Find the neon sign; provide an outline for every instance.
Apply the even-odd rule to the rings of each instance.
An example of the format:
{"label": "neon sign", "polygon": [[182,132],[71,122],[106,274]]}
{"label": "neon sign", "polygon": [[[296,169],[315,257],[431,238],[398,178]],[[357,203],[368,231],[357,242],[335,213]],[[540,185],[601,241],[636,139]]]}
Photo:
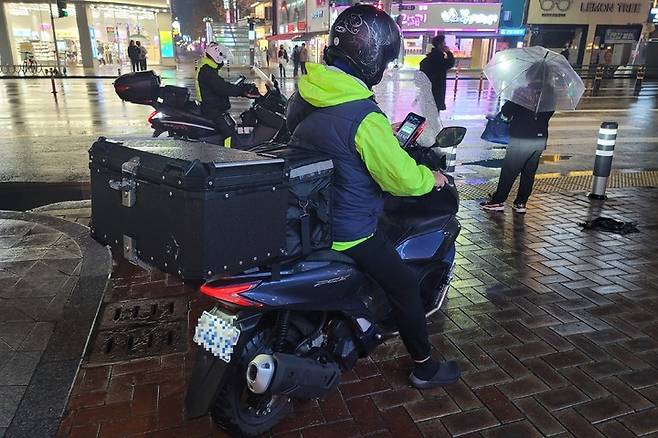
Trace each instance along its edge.
{"label": "neon sign", "polygon": [[451,29],[457,31],[497,31],[500,19],[501,3],[493,3],[474,4],[470,3],[422,3],[393,4],[391,14],[401,27],[402,31],[409,30],[418,31],[442,29]]}
{"label": "neon sign", "polygon": [[427,13],[406,14],[402,13],[404,14],[400,14],[401,19],[401,23],[403,27],[419,27],[427,22]]}
{"label": "neon sign", "polygon": [[472,13],[471,9],[463,8],[458,10],[454,7],[442,12],[441,15],[442,20],[446,23],[456,23],[470,25],[477,24],[488,25],[490,26],[498,22],[499,16],[496,14]]}
{"label": "neon sign", "polygon": [[526,28],[500,28],[498,33],[502,36],[524,36],[526,32]]}

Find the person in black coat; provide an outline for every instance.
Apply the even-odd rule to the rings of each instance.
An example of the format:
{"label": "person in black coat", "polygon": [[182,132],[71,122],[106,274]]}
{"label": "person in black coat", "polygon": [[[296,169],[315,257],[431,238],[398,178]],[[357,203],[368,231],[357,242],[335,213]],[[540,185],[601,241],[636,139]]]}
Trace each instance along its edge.
{"label": "person in black coat", "polygon": [[139,50],[136,45],[134,40],[130,40],[130,42],[127,50],[129,59],[130,59],[132,70],[134,72],[140,70],[139,57]]}
{"label": "person in black coat", "polygon": [[433,50],[420,62],[420,70],[427,75],[432,84],[432,92],[438,111],[446,110],[445,100],[447,71],[455,66],[455,61],[454,56],[445,44],[445,35],[437,35],[432,40]]}
{"label": "person in black coat", "polygon": [[[505,208],[504,204],[516,179],[520,176],[519,188],[513,204],[513,210],[517,213],[526,214],[526,204],[532,192],[536,173],[540,162],[540,158],[547,145],[549,121],[555,111],[533,111],[509,100],[505,102],[501,110],[504,117],[510,121],[510,137],[502,167],[500,176],[496,191],[488,201],[481,203],[483,210],[503,212]],[[554,108],[555,90],[545,81],[539,80],[528,84],[528,88],[515,90],[514,100],[528,102],[536,101],[540,98],[543,103],[542,108]],[[528,78],[537,77],[537,73],[533,70],[546,69],[538,63],[527,71]]]}

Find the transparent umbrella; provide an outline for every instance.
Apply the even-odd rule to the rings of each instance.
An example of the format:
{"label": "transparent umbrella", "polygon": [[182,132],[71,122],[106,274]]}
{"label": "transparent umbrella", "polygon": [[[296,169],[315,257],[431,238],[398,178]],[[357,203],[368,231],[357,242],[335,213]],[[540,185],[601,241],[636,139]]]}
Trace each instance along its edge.
{"label": "transparent umbrella", "polygon": [[581,78],[573,69],[566,58],[560,54],[539,46],[516,49],[510,49],[498,52],[485,68],[485,74],[495,90],[503,99],[508,100],[536,112],[563,110],[574,110],[581,98],[585,90],[585,86]]}

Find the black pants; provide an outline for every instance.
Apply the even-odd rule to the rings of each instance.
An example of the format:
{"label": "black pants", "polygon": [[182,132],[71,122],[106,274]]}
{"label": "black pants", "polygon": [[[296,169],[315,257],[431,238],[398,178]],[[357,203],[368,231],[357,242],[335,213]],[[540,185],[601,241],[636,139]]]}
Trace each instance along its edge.
{"label": "black pants", "polygon": [[294,63],[293,74],[294,77],[296,77],[298,76],[299,68],[299,63]]}
{"label": "black pants", "polygon": [[306,63],[307,62],[303,62],[299,63],[301,64],[301,73],[304,74],[302,75],[307,74]]}
{"label": "black pants", "polygon": [[286,77],[285,64],[283,63],[279,63],[279,67],[280,75],[281,78],[285,78]]}
{"label": "black pants", "polygon": [[510,138],[503,163],[497,189],[492,198],[492,202],[497,203],[501,203],[505,202],[517,177],[520,175],[520,183],[515,203],[525,204],[532,193],[536,172],[538,168],[540,157],[545,148],[546,142],[543,138],[532,139]]}
{"label": "black pants", "polygon": [[140,65],[139,60],[131,60],[132,72],[140,71]]}
{"label": "black pants", "polygon": [[147,60],[145,59],[140,59],[139,64],[140,62],[140,68],[142,71],[146,71],[147,69]]}
{"label": "black pants", "polygon": [[431,348],[428,338],[425,313],[416,277],[409,267],[404,263],[394,248],[381,233],[377,232],[374,236],[362,243],[344,252],[356,261],[360,268],[374,279],[385,291],[394,314],[403,343],[413,359],[419,361],[426,359],[431,354]]}
{"label": "black pants", "polygon": [[212,118],[215,123],[218,132],[225,138],[231,137],[231,148],[239,148],[242,144],[241,140],[235,128],[232,123],[227,120],[228,114],[220,114],[222,115],[217,115]]}

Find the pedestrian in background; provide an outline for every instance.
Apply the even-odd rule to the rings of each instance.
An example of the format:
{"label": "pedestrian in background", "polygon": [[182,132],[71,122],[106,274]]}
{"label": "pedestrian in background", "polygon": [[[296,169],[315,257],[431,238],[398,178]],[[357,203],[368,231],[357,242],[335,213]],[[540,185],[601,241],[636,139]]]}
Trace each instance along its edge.
{"label": "pedestrian in background", "polygon": [[143,71],[147,70],[147,49],[142,45],[140,41],[136,41],[136,45],[138,49],[139,63],[140,70]]}
{"label": "pedestrian in background", "polygon": [[130,42],[127,50],[133,73],[140,70],[139,65],[139,50],[136,45],[134,40],[130,40]]}
{"label": "pedestrian in background", "polygon": [[446,110],[445,99],[446,89],[447,71],[454,67],[455,61],[454,56],[445,43],[445,36],[441,34],[435,36],[432,40],[433,50],[420,62],[420,70],[427,75],[432,84],[432,92],[438,111]]}
{"label": "pedestrian in background", "polygon": [[269,69],[270,65],[271,52],[269,48],[265,48],[264,50],[266,59],[266,64]]}
{"label": "pedestrian in background", "polygon": [[103,45],[101,41],[97,41],[97,55],[99,63],[99,65],[106,65],[105,56],[105,50]]}
{"label": "pedestrian in background", "polygon": [[104,47],[105,54],[106,58],[106,62],[109,64],[113,64],[113,57],[112,46],[108,45],[110,44],[105,44]]}
{"label": "pedestrian in background", "polygon": [[279,66],[280,78],[283,79],[286,77],[286,66],[289,61],[288,53],[287,52],[283,45],[281,45],[278,52],[277,57]]}
{"label": "pedestrian in background", "polygon": [[[512,209],[517,213],[524,214],[527,210],[526,204],[532,192],[535,178],[542,152],[546,149],[548,136],[548,125],[554,111],[548,111],[536,112],[510,101],[506,101],[501,110],[503,116],[509,120],[510,126],[510,137],[502,167],[500,176],[496,191],[489,200],[481,204],[482,208],[489,211],[504,211],[504,203],[508,197],[516,178],[520,175],[520,181],[518,190]],[[526,89],[520,89],[515,92],[515,98],[519,94],[527,93],[528,98],[513,99],[518,101],[537,100],[541,99],[547,107],[554,107],[555,95],[554,89],[544,80],[536,80],[548,74],[544,71],[539,73],[536,72],[547,69],[539,62],[525,72],[528,79],[535,78],[528,85]]]}
{"label": "pedestrian in background", "polygon": [[299,58],[301,67],[301,71],[303,75],[307,74],[306,65],[309,59],[308,50],[305,43],[302,43],[302,46],[299,54]]}
{"label": "pedestrian in background", "polygon": [[297,77],[298,75],[300,59],[300,55],[299,46],[295,45],[293,49],[292,55],[293,67],[293,77]]}

